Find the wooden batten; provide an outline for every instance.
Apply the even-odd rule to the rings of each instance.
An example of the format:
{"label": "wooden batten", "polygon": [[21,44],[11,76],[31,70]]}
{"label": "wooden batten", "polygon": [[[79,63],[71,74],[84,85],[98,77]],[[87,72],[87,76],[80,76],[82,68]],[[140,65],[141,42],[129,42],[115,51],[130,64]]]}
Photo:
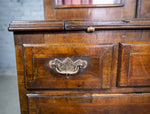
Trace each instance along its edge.
{"label": "wooden batten", "polygon": [[9,26],[8,30],[11,31],[37,31],[41,30],[39,31],[52,30],[64,30],[64,22],[62,21],[48,21],[42,20],[44,21],[13,21]]}
{"label": "wooden batten", "polygon": [[143,29],[150,28],[150,21],[148,20],[124,20],[120,21],[100,21],[102,22],[98,21],[100,22],[88,21],[66,21],[65,24],[65,29],[68,30],[85,30],[89,27],[94,27],[96,29]]}
{"label": "wooden batten", "polygon": [[63,30],[87,30],[88,27],[95,27],[93,28],[97,30],[100,29],[143,29],[150,28],[150,21],[148,20],[131,20],[113,21],[81,21],[49,21],[45,20],[43,21],[13,21],[9,26],[8,30],[11,31],[43,31]]}

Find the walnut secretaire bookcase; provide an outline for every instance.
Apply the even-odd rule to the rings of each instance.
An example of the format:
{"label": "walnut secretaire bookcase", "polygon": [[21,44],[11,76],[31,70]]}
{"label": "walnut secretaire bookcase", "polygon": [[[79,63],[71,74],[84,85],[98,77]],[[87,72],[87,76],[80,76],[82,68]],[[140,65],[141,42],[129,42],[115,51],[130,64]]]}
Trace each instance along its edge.
{"label": "walnut secretaire bookcase", "polygon": [[150,114],[150,0],[44,0],[44,4],[45,20],[41,21],[15,21],[10,24],[9,29],[10,31],[14,31],[14,35],[16,54],[18,81],[21,110],[21,114]]}

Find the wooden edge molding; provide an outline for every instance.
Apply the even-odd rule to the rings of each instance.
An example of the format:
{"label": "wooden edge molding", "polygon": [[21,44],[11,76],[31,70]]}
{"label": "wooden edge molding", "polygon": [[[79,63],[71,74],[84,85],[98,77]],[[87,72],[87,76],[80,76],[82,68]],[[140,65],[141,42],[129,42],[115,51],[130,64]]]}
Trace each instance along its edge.
{"label": "wooden edge molding", "polygon": [[43,31],[60,30],[86,30],[90,27],[92,27],[95,29],[93,30],[104,29],[143,29],[150,28],[150,20],[145,20],[147,19],[141,20],[135,19],[137,20],[130,20],[112,21],[103,21],[99,22],[93,21],[53,21],[49,20],[37,21],[13,21],[9,26],[8,30],[11,31]]}
{"label": "wooden edge molding", "polygon": [[87,94],[83,93],[79,95],[75,94],[74,95],[72,94],[66,94],[62,95],[64,94],[58,95],[57,94],[55,95],[56,94],[51,95],[47,93],[43,93],[41,94],[26,94],[27,97],[125,97],[129,96],[127,97],[134,96],[150,96],[150,94],[148,93],[143,93],[135,94],[137,93],[123,94],[103,94],[95,93]]}
{"label": "wooden edge molding", "polygon": [[45,30],[64,30],[64,22],[62,21],[50,21],[44,20],[42,21],[13,21],[9,26],[8,30],[11,31],[30,31]]}
{"label": "wooden edge molding", "polygon": [[125,0],[120,0],[120,3],[114,3],[110,4],[112,3],[108,4],[72,4],[68,5],[67,3],[67,5],[63,4],[61,5],[57,5],[57,4],[56,0],[55,1],[55,8],[59,9],[72,8],[103,8],[107,7],[105,8],[114,7],[123,7],[125,4]]}
{"label": "wooden edge molding", "polygon": [[115,7],[122,7],[125,5],[122,3],[118,4],[108,4],[94,5],[56,5],[55,8],[60,9],[64,9],[67,8],[65,9],[70,8],[102,8]]}
{"label": "wooden edge molding", "polygon": [[68,30],[87,30],[88,27],[92,27],[96,29],[94,30],[103,29],[141,29],[150,28],[150,20],[122,20],[120,21],[106,21],[100,22],[84,21],[66,21],[65,24],[65,29]]}

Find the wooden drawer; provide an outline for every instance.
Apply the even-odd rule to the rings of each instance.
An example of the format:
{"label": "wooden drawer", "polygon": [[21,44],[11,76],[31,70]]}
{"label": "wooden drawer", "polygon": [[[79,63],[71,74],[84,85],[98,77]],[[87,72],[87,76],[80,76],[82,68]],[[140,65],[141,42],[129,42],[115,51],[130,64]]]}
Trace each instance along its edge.
{"label": "wooden drawer", "polygon": [[146,42],[148,43],[121,43],[120,46],[120,57],[119,77],[120,81],[119,79],[120,86],[150,86],[150,43]]}
{"label": "wooden drawer", "polygon": [[111,72],[112,62],[113,46],[112,44],[104,45],[81,44],[75,45],[76,44],[71,45],[67,44],[63,45],[39,45],[25,44],[23,45],[24,49],[25,73],[26,88],[29,89],[83,89],[91,89],[110,88],[110,82]]}
{"label": "wooden drawer", "polygon": [[29,106],[29,114],[61,114],[59,113],[68,114],[149,114],[150,110],[150,94],[77,94],[57,95],[52,95],[48,94],[44,93],[46,94],[27,94]]}

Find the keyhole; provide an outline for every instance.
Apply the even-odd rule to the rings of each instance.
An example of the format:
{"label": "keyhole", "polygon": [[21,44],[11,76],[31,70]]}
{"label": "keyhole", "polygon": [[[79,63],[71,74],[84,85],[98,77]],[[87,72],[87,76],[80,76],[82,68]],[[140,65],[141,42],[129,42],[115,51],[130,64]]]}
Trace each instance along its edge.
{"label": "keyhole", "polygon": [[69,79],[70,77],[70,75],[68,74],[66,74],[66,78]]}

